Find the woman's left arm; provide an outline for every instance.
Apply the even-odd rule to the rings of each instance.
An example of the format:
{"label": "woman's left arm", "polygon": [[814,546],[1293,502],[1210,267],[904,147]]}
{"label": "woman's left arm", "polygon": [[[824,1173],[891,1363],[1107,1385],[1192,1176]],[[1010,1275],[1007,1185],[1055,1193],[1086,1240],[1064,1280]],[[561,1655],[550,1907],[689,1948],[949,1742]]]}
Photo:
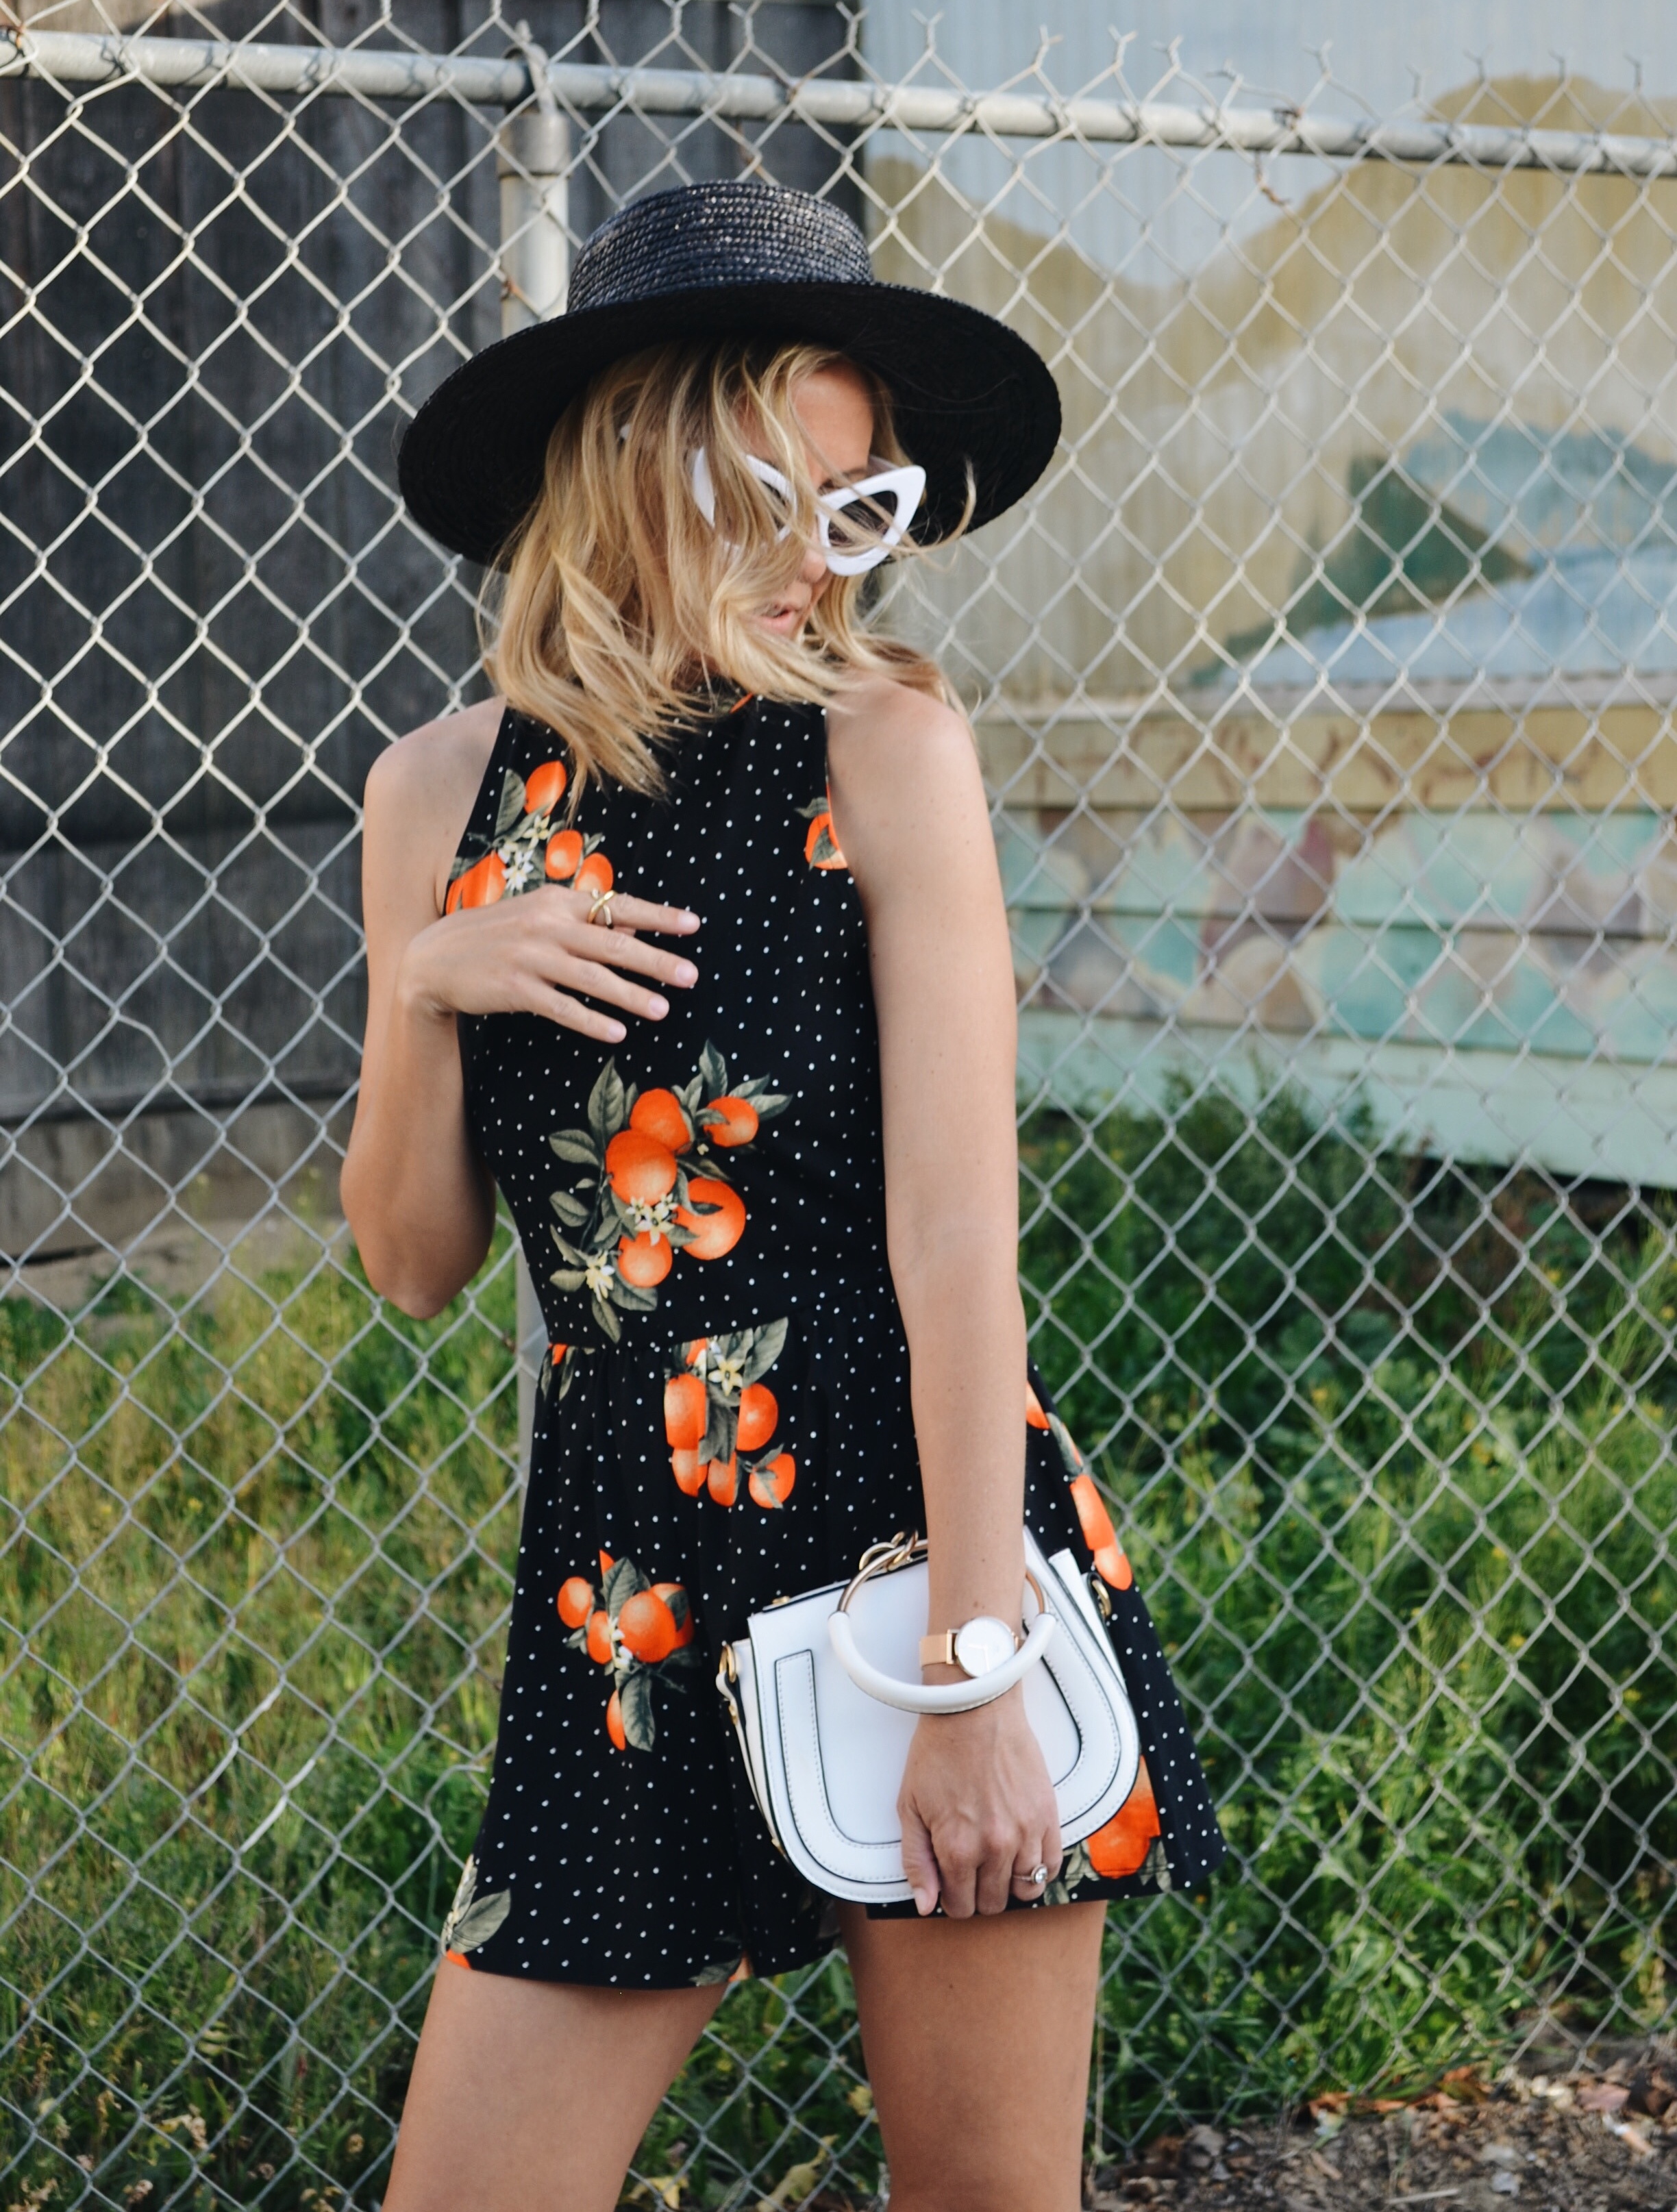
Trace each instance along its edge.
{"label": "woman's left arm", "polygon": [[[888,1255],[910,1351],[912,1404],[928,1522],[931,1631],[953,1629],[981,1613],[1018,1623],[1023,1599],[1025,1328],[1018,1283],[1018,1175],[1015,1110],[1016,1013],[1007,930],[989,815],[972,736],[958,714],[893,683],[860,685],[829,712],[829,758],[835,830],[864,903],[880,1038]],[[1016,1879],[1040,1863],[1054,1878],[1060,1853],[1053,1790],[1018,1687],[972,1713],[923,1717],[915,1733],[902,1794],[905,1864],[922,1913],[939,1900],[953,1917],[1004,1910]]]}

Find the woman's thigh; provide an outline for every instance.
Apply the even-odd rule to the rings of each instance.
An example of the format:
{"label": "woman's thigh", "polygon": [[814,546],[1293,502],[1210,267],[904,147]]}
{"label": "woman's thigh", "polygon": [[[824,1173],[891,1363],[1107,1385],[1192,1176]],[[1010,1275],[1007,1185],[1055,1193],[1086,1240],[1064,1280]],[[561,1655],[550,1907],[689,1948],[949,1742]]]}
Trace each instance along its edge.
{"label": "woman's thigh", "polygon": [[633,1991],[529,1981],[443,1965],[436,1974],[406,2102],[384,2212],[609,2212],[618,2203],[624,2172],[665,2090],[723,1994],[721,1988]]}
{"label": "woman's thigh", "polygon": [[844,1934],[858,1995],[863,2045],[890,2172],[891,2212],[1075,2212],[1080,2203],[1080,2169],[1104,1906],[1089,1903],[962,1920],[869,1920],[860,1906],[844,1908]]}

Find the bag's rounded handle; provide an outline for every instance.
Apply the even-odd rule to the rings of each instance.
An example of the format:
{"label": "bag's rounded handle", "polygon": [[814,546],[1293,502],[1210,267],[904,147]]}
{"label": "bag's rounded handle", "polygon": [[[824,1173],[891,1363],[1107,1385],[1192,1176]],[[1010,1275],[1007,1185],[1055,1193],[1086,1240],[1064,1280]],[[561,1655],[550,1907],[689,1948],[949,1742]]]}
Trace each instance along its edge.
{"label": "bag's rounded handle", "polygon": [[1041,1657],[1054,1631],[1054,1617],[1045,1610],[1039,1612],[1024,1642],[1004,1664],[966,1682],[934,1685],[905,1682],[880,1671],[861,1655],[847,1612],[840,1608],[829,1616],[829,1636],[835,1655],[856,1686],[878,1700],[902,1710],[921,1714],[957,1712],[976,1709],[1006,1693]]}

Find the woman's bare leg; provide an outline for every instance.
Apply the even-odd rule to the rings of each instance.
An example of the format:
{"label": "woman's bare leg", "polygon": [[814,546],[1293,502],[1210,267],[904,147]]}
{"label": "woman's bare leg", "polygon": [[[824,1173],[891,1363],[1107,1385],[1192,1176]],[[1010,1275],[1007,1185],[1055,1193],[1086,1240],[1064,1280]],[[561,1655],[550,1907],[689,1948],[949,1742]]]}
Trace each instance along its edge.
{"label": "woman's bare leg", "polygon": [[889,2167],[890,2212],[1077,2212],[1103,1907],[1093,1903],[959,1920],[869,1920],[860,1906],[843,1907],[844,1932],[858,1997],[863,2044]]}
{"label": "woman's bare leg", "polygon": [[624,2172],[662,2097],[724,1993],[721,1987],[669,1990],[624,1990],[527,1981],[443,1965],[435,1977],[403,2117],[384,2212],[610,2212],[618,2203]]}

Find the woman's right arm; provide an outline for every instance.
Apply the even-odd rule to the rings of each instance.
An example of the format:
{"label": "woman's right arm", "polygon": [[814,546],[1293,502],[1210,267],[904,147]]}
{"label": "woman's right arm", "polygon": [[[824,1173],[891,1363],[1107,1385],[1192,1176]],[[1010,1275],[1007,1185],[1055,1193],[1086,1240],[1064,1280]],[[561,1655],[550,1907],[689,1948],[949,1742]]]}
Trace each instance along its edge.
{"label": "woman's right arm", "polygon": [[365,804],[362,890],[369,997],[359,1096],[340,1185],[343,1206],[372,1286],[405,1311],[422,1318],[440,1311],[478,1269],[494,1225],[494,1186],[469,1137],[456,1027],[458,1014],[527,1012],[607,1042],[626,1034],[616,1013],[659,1020],[668,1004],[643,981],[690,988],[697,973],[687,959],[646,943],[637,932],[688,933],[699,927],[696,915],[620,896],[611,930],[588,922],[589,896],[554,884],[480,908],[444,915],[449,868],[489,759],[502,707],[496,700],[424,726],[380,756],[368,779]]}

